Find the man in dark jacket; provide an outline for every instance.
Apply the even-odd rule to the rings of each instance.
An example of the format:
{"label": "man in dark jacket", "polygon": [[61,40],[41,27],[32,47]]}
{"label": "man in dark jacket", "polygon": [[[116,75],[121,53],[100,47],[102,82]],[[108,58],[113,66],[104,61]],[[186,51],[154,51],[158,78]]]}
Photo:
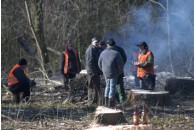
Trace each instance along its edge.
{"label": "man in dark jacket", "polygon": [[99,49],[98,51],[98,47],[99,39],[95,37],[93,39],[92,37],[91,44],[86,51],[85,55],[86,63],[87,74],[88,86],[88,105],[92,105],[93,103],[97,103],[95,104],[100,105],[102,102],[102,95],[100,85],[100,76],[102,73],[102,72],[98,66],[98,61],[100,54]]}
{"label": "man in dark jacket", "polygon": [[22,58],[19,62],[19,63],[14,66],[9,73],[8,80],[8,90],[12,92],[13,96],[14,102],[19,103],[21,101],[20,97],[20,93],[22,93],[22,99],[25,99],[25,101],[28,101],[30,96],[30,87],[35,86],[36,84],[34,80],[30,80],[28,77],[28,74],[27,74],[25,69],[27,65],[27,63],[26,59]]}
{"label": "man in dark jacket", "polygon": [[76,77],[76,73],[77,75],[81,70],[81,65],[80,60],[78,54],[74,49],[73,51],[72,45],[69,41],[65,46],[65,50],[62,55],[61,57],[60,64],[60,69],[61,73],[63,76],[65,89],[69,90],[69,97],[70,99],[72,95],[73,97],[74,89],[71,85],[70,87],[70,82]]}
{"label": "man in dark jacket", "polygon": [[116,106],[115,105],[115,103],[114,99],[116,90],[117,80],[119,76],[123,71],[123,69],[124,63],[122,58],[119,52],[115,50],[117,49],[114,47],[115,43],[114,40],[112,43],[109,38],[109,41],[107,41],[108,46],[101,54],[98,63],[99,66],[102,71],[106,81],[106,85],[104,97],[105,97],[105,106],[112,107]]}
{"label": "man in dark jacket", "polygon": [[[124,74],[123,70],[122,73],[118,76],[117,85],[117,90],[116,97],[119,102],[120,100],[120,103],[122,103],[126,100],[126,96],[124,86],[124,82],[123,80]],[[124,64],[124,66],[127,60],[127,57],[125,53],[124,49],[116,45],[114,40],[112,38],[108,40],[107,39],[107,44],[109,43],[113,43],[115,48],[120,54],[122,57]]]}

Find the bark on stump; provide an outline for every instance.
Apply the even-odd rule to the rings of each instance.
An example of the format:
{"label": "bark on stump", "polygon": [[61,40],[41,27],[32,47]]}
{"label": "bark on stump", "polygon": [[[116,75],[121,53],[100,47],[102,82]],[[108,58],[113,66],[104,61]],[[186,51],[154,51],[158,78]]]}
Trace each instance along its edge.
{"label": "bark on stump", "polygon": [[114,125],[123,123],[127,123],[127,122],[122,111],[121,110],[117,110],[102,106],[98,106],[96,110],[94,120],[94,124],[110,125]]}
{"label": "bark on stump", "polygon": [[194,80],[190,78],[177,77],[174,77],[166,79],[166,84],[164,89],[167,91],[169,91],[170,94],[173,95],[183,96],[185,98],[192,98],[193,100],[194,96]]}
{"label": "bark on stump", "polygon": [[141,103],[149,105],[157,105],[162,106],[169,105],[171,100],[170,95],[169,97],[169,92],[167,91],[153,91],[145,90],[137,89],[133,89],[130,91],[130,95],[129,97],[131,101],[129,102],[134,103]]}

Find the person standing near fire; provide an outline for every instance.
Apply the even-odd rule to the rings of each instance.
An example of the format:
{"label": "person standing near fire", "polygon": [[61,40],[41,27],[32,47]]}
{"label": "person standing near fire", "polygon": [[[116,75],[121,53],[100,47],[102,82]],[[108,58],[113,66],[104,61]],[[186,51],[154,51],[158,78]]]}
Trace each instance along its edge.
{"label": "person standing near fire", "polygon": [[122,74],[123,70],[124,64],[123,60],[119,52],[117,50],[116,52],[115,41],[112,39],[108,39],[106,42],[108,46],[101,54],[99,58],[98,64],[100,69],[103,71],[103,74],[105,78],[106,84],[104,96],[105,98],[105,106],[110,107],[115,107],[115,97],[117,81],[120,74]]}
{"label": "person standing near fire", "polygon": [[134,62],[134,65],[138,67],[137,73],[137,77],[140,78],[141,82],[141,89],[150,90],[154,90],[155,86],[155,82],[154,67],[154,56],[152,52],[152,51],[149,50],[148,47],[147,43],[144,41],[140,43],[136,46],[138,46],[140,50],[138,57],[138,61]]}
{"label": "person standing near fire", "polygon": [[64,86],[66,90],[69,90],[69,97],[71,101],[71,97],[72,97],[74,92],[74,88],[71,86],[70,85],[71,80],[75,78],[77,74],[79,74],[81,70],[81,65],[80,60],[78,54],[73,48],[71,43],[69,41],[66,45],[65,43],[65,50],[61,56],[60,63],[60,69],[62,76],[63,74]]}
{"label": "person standing near fire", "polygon": [[[117,84],[116,88],[117,86],[117,90],[116,95],[117,101],[118,101],[122,104],[126,99],[126,95],[124,87],[124,83],[123,79],[124,75],[124,71],[122,71],[122,72],[118,77]],[[119,46],[118,47],[113,39],[110,39],[111,42],[114,42],[114,46],[115,50],[119,52],[123,60],[125,66],[127,59],[127,57],[125,52],[123,48]],[[123,67],[124,69],[124,66]]]}
{"label": "person standing near fire", "polygon": [[102,75],[102,71],[100,69],[98,65],[98,60],[100,55],[99,48],[99,44],[100,40],[96,37],[93,37],[91,41],[91,43],[88,47],[85,53],[86,66],[87,72],[88,90],[88,100],[87,105],[89,106],[93,104],[101,105],[103,101],[103,97],[100,85],[100,75]]}

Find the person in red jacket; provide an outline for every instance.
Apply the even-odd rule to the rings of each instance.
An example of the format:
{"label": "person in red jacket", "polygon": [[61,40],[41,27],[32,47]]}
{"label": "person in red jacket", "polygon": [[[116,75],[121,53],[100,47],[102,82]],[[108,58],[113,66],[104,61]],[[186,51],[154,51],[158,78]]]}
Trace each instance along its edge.
{"label": "person in red jacket", "polygon": [[64,81],[64,85],[65,89],[69,90],[69,97],[70,99],[73,94],[73,90],[74,88],[70,86],[70,81],[76,77],[76,74],[79,74],[81,70],[81,65],[80,60],[78,54],[75,50],[74,51],[72,45],[69,41],[65,46],[65,50],[62,55],[61,58],[60,65],[60,69],[61,73],[63,76]]}
{"label": "person in red jacket", "polygon": [[22,93],[22,99],[25,99],[25,101],[28,101],[30,96],[30,87],[35,86],[36,84],[34,80],[30,80],[27,73],[25,69],[27,65],[27,63],[26,59],[22,58],[19,62],[19,63],[14,66],[9,73],[8,78],[8,90],[12,92],[13,96],[14,102],[19,103],[21,101],[20,97],[20,93]]}
{"label": "person in red jacket", "polygon": [[137,72],[137,77],[140,78],[142,87],[140,88],[148,90],[154,90],[155,86],[155,82],[154,67],[154,56],[152,52],[152,51],[149,50],[148,47],[147,43],[143,41],[144,42],[142,42],[137,45],[140,48],[140,52],[138,56],[138,61],[134,62],[134,66],[135,65],[138,67]]}

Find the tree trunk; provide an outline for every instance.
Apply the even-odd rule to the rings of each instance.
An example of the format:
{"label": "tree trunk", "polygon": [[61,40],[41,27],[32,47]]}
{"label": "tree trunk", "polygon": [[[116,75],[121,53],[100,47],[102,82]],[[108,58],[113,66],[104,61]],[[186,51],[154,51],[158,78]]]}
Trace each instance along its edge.
{"label": "tree trunk", "polygon": [[[43,13],[42,6],[43,0],[35,0],[34,7],[35,5],[35,12],[36,12],[34,21],[35,23],[35,31],[38,41],[38,42],[40,45],[42,52],[43,59],[44,65],[47,65],[49,62],[49,58],[46,44],[45,43],[44,33],[43,28]],[[52,74],[51,70],[47,69],[46,66],[44,66],[46,71],[47,71],[48,75],[51,75]]]}

